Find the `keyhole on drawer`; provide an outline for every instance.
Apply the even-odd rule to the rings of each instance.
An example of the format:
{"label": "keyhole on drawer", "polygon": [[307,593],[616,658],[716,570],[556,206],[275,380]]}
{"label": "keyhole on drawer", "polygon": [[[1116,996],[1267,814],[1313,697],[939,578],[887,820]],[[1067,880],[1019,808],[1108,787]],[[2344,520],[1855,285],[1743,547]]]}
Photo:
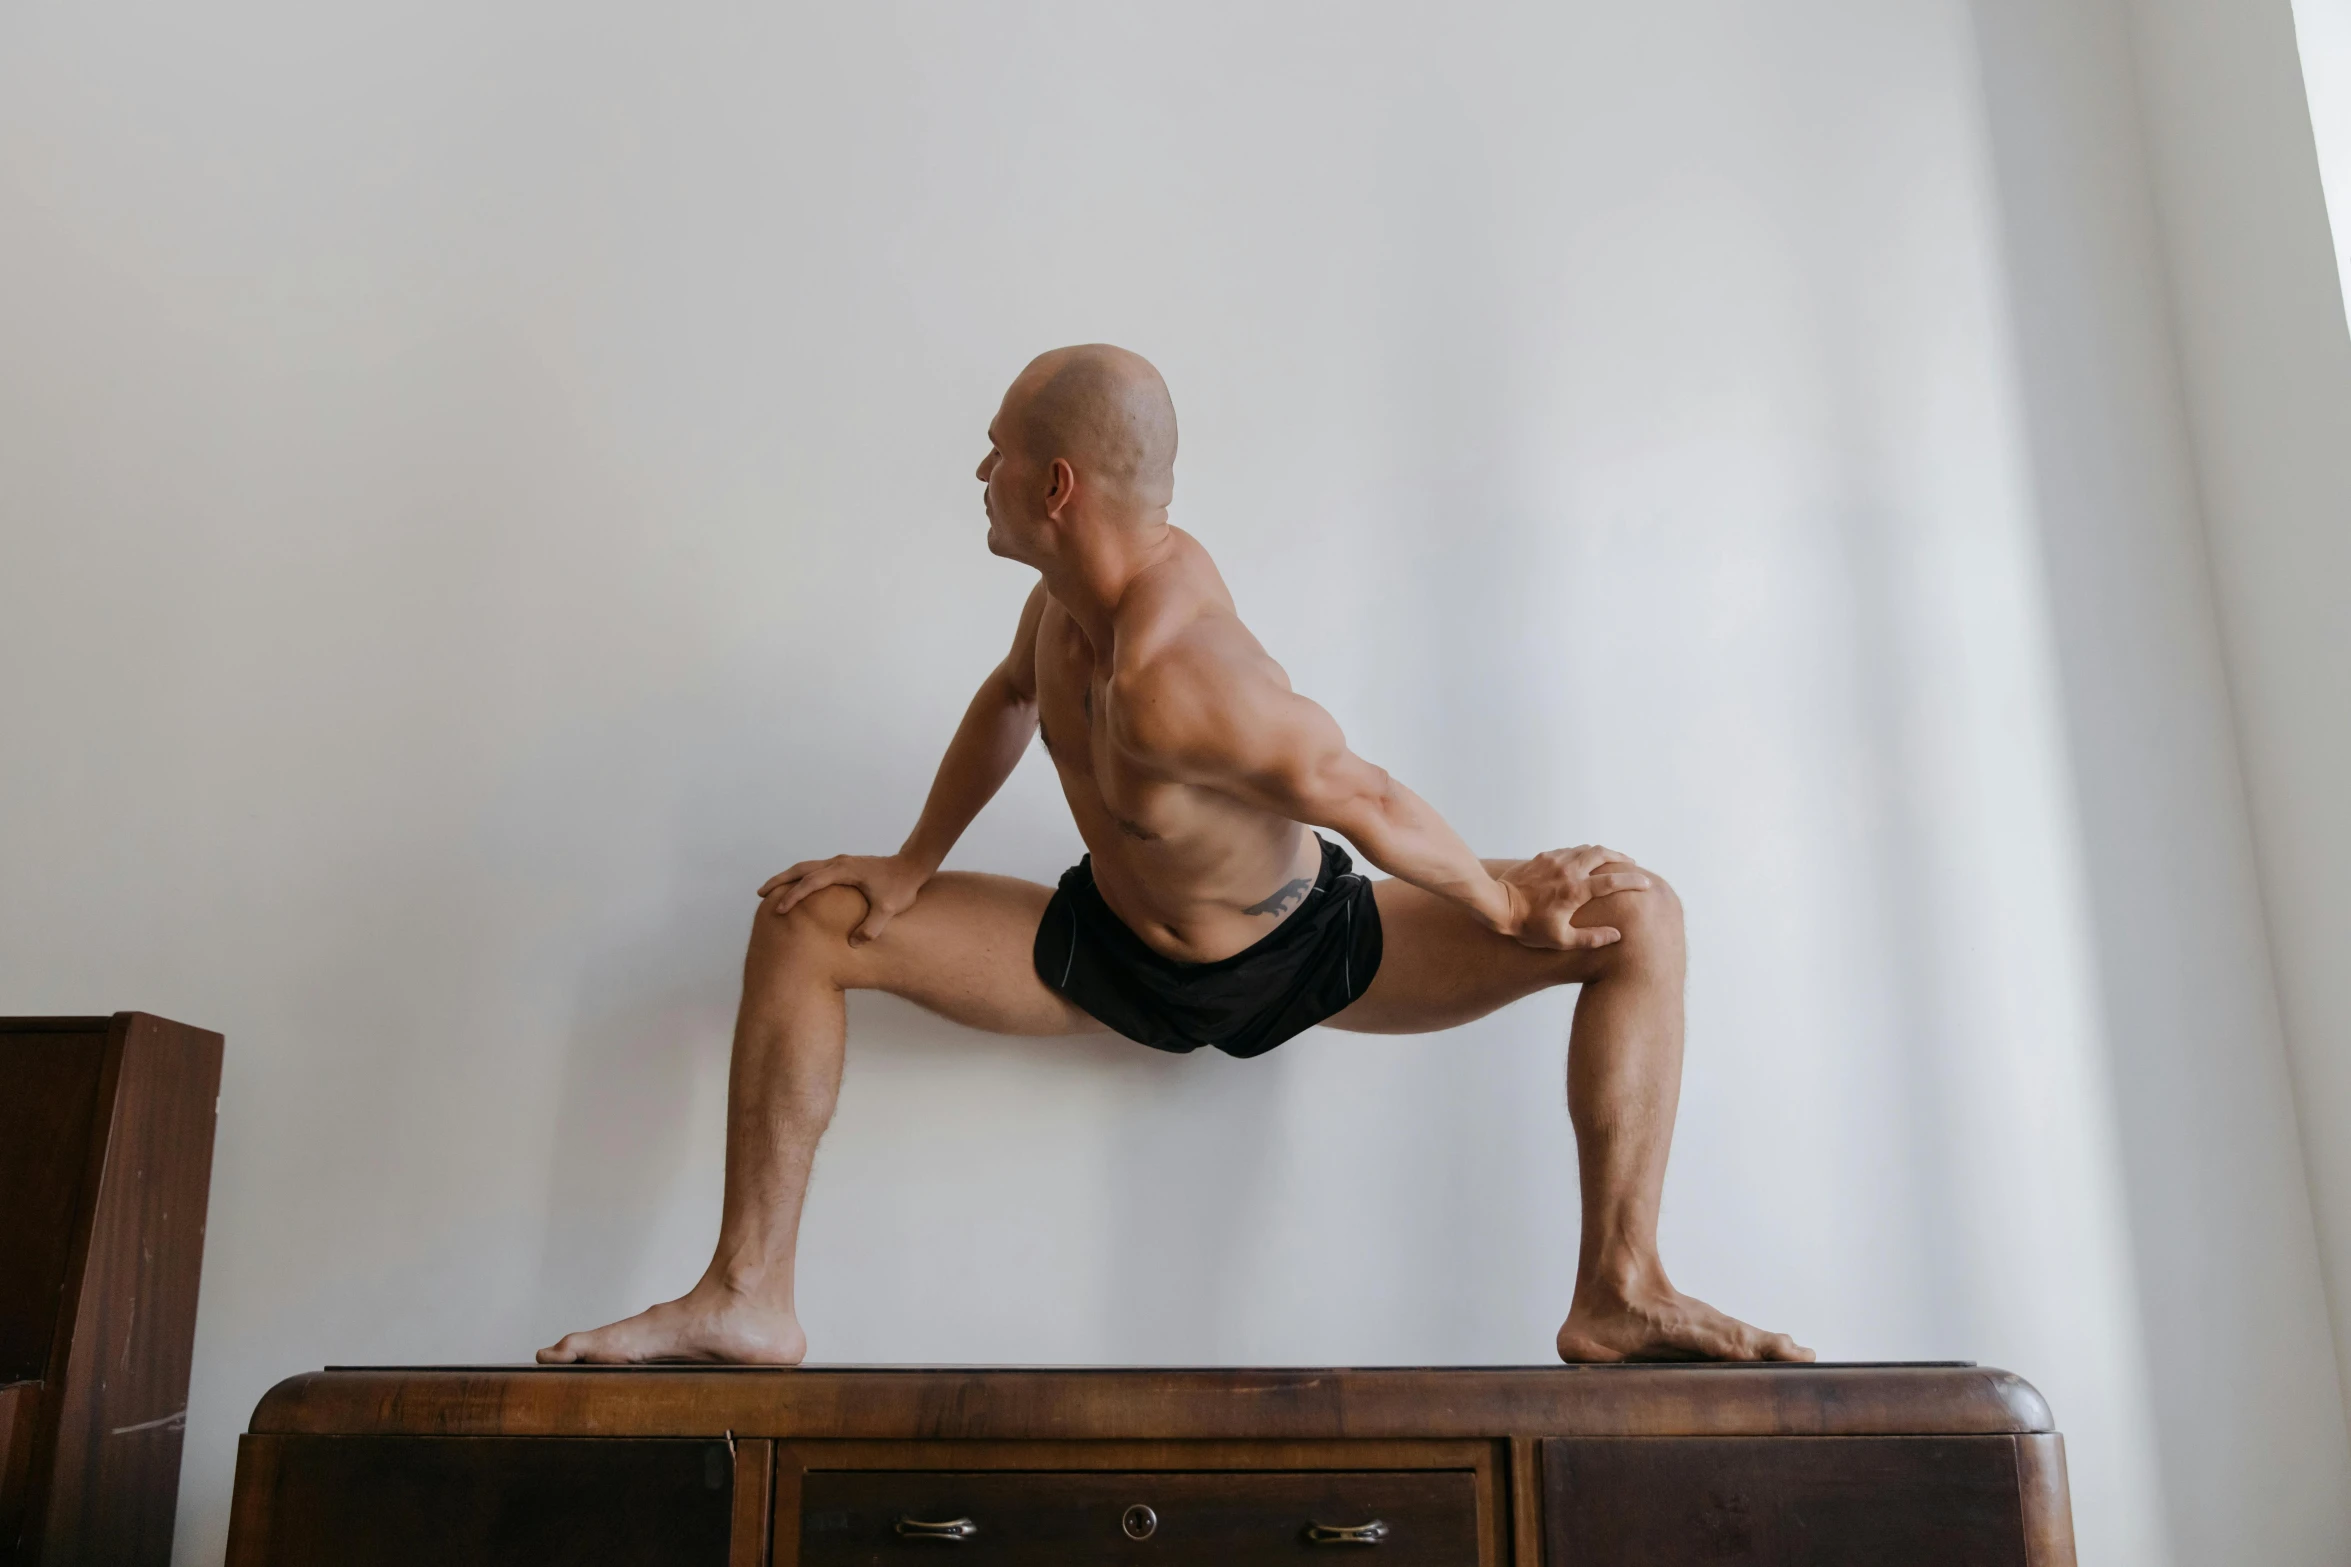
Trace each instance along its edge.
{"label": "keyhole on drawer", "polygon": [[1122,1516],[1121,1523],[1124,1533],[1132,1539],[1139,1541],[1149,1538],[1155,1531],[1158,1521],[1155,1511],[1147,1505],[1138,1504],[1128,1508]]}

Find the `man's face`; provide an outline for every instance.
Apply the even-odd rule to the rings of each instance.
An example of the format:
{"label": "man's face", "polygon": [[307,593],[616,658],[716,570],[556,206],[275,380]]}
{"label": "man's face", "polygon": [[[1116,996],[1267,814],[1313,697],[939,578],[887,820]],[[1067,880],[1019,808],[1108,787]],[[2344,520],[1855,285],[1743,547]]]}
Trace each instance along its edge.
{"label": "man's face", "polygon": [[975,472],[983,487],[983,507],[989,522],[987,542],[992,554],[1034,564],[1035,542],[1044,517],[1042,503],[1046,479],[1032,456],[1021,448],[1016,436],[1015,403],[1022,390],[1018,382],[1008,392],[988,432],[990,448]]}

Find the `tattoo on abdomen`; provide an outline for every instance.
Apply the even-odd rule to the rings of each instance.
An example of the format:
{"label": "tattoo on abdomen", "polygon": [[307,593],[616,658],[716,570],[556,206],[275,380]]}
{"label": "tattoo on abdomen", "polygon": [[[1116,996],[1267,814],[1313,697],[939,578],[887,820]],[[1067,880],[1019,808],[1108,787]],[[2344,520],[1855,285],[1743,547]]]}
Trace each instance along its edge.
{"label": "tattoo on abdomen", "polygon": [[1313,885],[1311,878],[1295,878],[1260,902],[1246,907],[1241,912],[1252,916],[1281,914],[1293,903],[1300,900]]}

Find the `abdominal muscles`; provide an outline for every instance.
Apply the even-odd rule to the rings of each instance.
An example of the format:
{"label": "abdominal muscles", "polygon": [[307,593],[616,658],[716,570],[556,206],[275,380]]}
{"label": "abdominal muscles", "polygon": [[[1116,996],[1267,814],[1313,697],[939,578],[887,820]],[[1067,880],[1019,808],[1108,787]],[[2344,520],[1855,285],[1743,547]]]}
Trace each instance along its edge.
{"label": "abdominal muscles", "polygon": [[1244,950],[1268,934],[1301,904],[1320,867],[1320,849],[1312,833],[1299,824],[1198,786],[1136,779],[1116,791],[1122,811],[1113,808],[1088,772],[1059,767],[1073,816],[1091,855],[1096,884],[1110,908],[1152,949],[1181,962],[1211,962]]}

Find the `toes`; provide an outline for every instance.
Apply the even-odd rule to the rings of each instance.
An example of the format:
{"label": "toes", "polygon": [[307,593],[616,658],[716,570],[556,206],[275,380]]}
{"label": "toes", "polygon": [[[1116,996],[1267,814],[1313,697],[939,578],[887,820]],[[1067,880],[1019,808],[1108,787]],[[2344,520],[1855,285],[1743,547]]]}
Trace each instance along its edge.
{"label": "toes", "polygon": [[1730,1358],[1763,1362],[1811,1362],[1816,1358],[1813,1351],[1798,1344],[1790,1336],[1780,1333],[1770,1333],[1740,1323],[1734,1336],[1737,1345]]}
{"label": "toes", "polygon": [[1747,1324],[1707,1308],[1698,1320],[1690,1323],[1682,1333],[1675,1335],[1675,1342],[1702,1358],[1729,1361],[1761,1361],[1785,1358],[1775,1352],[1775,1345],[1784,1344],[1793,1351],[1793,1343],[1779,1335],[1768,1334]]}
{"label": "toes", "polygon": [[544,1364],[587,1364],[598,1360],[598,1333],[575,1332],[566,1335],[553,1346],[538,1353],[538,1359]]}

